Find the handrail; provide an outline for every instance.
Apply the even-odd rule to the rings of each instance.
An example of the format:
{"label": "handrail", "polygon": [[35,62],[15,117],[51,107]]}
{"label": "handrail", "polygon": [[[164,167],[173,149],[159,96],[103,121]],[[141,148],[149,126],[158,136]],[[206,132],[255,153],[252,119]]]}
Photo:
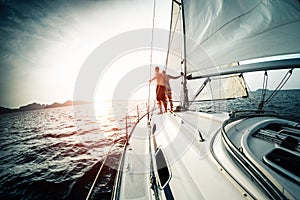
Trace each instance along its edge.
{"label": "handrail", "polygon": [[[239,119],[253,117],[271,116],[275,117],[279,116],[277,115],[279,114],[273,111],[261,110],[240,110],[242,111],[238,111],[230,112],[229,115],[230,118],[226,121],[224,122],[225,126],[229,123],[232,121]],[[226,122],[227,124],[225,124]]]}
{"label": "handrail", "polygon": [[217,130],[213,135],[212,139],[210,143],[210,151],[212,155],[215,160],[219,165],[229,176],[230,177],[247,193],[253,198],[251,199],[258,199],[244,186],[243,186],[239,180],[235,178],[235,176],[231,173],[230,173],[226,167],[218,158],[215,152],[213,146],[214,148],[214,144],[216,140],[216,138],[219,133],[221,129],[221,128]]}

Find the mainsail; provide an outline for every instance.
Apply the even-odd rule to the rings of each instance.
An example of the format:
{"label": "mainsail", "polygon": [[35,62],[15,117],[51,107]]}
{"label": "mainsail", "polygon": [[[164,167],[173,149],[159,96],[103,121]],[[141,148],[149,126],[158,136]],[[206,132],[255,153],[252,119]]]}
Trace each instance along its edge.
{"label": "mainsail", "polygon": [[[219,79],[208,82],[212,92],[211,99],[224,99],[240,97],[244,97],[248,95],[243,78],[240,74],[245,72],[283,68],[300,67],[300,2],[295,0],[278,1],[274,0],[255,0],[251,1],[221,0],[209,1],[195,0],[173,0],[169,50],[170,54],[178,56],[170,56],[166,64],[174,66],[176,62],[184,65],[184,70],[186,74],[191,74],[190,79],[208,77],[223,76]],[[188,95],[190,100],[198,100],[207,98],[199,95],[195,95],[197,88]],[[178,38],[175,33],[183,33],[183,42],[178,42]],[[242,62],[252,59],[262,59],[248,64]],[[179,19],[182,19],[182,23],[179,23]],[[278,56],[283,59],[277,60]],[[296,57],[291,56],[293,53]],[[199,96],[198,99],[194,96]],[[267,56],[269,60],[265,59]]]}
{"label": "mainsail", "polygon": [[300,52],[300,2],[295,0],[286,0],[282,1],[270,0],[255,0],[247,1],[225,0],[204,1],[184,0],[184,14],[186,33],[186,59],[188,60],[187,69],[187,73],[200,72],[205,74],[207,70],[212,72],[214,68],[217,72],[222,66],[222,70],[229,64],[246,60],[281,55],[295,54]]}

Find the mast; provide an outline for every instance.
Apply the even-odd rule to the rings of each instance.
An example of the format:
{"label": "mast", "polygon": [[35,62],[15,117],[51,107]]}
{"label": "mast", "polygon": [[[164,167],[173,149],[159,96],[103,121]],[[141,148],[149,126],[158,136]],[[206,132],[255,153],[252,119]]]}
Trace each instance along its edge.
{"label": "mast", "polygon": [[187,72],[186,57],[186,36],[185,23],[184,6],[184,0],[182,0],[181,3],[182,24],[183,40],[183,58],[182,62],[184,71],[184,75],[185,75],[183,79],[183,100],[182,105],[184,110],[186,110],[189,106],[188,92],[187,85],[187,80],[186,76]]}

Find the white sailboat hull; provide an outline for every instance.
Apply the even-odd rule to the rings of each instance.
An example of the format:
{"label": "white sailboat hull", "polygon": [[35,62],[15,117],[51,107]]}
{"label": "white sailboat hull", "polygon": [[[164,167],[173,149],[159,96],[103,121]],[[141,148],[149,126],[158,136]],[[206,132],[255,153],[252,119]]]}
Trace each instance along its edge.
{"label": "white sailboat hull", "polygon": [[[119,169],[123,171],[123,177],[119,188],[116,188],[119,194],[119,199],[222,199],[270,199],[270,194],[262,189],[259,185],[235,159],[227,150],[223,140],[221,131],[223,122],[230,117],[228,114],[211,114],[195,112],[184,112],[175,114],[167,113],[159,115],[154,114],[150,125],[147,125],[147,120],[145,119],[139,122],[140,126],[132,134],[124,158],[124,165]],[[155,151],[158,149],[162,150],[167,163],[170,174],[170,179],[163,190],[160,185],[159,175],[155,163]],[[297,199],[300,189],[299,185],[289,181],[282,175],[280,182],[284,181],[292,187],[283,187],[280,191],[290,199]],[[243,129],[236,124],[233,130],[240,133],[249,131],[245,125]],[[270,168],[266,168],[267,172],[272,170]],[[153,183],[153,174],[156,178]],[[248,126],[251,127],[250,121]]]}

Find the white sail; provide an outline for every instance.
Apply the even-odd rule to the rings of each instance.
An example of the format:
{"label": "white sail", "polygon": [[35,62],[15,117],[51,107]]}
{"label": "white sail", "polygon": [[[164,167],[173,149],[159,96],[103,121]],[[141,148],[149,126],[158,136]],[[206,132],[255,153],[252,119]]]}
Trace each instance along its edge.
{"label": "white sail", "polygon": [[300,2],[295,0],[253,0],[249,1],[223,0],[217,0],[211,1],[203,0],[184,0],[184,13],[186,32],[186,47],[187,73],[211,71],[209,73],[216,73],[220,69],[224,70],[226,65],[244,60],[280,55],[294,54],[300,52]]}
{"label": "white sail", "polygon": [[[206,79],[203,83],[203,89],[201,86],[199,91],[192,93],[193,97],[189,97],[190,101],[205,101],[218,100],[231,99],[243,97],[248,97],[248,91],[247,91],[245,82],[243,76],[239,75],[232,75],[228,76],[222,76],[222,77]],[[193,80],[199,83],[201,81],[197,80]]]}
{"label": "white sail", "polygon": [[182,69],[181,63],[183,59],[182,48],[182,19],[181,8],[181,4],[176,1],[173,1],[172,6],[171,17],[170,30],[169,41],[168,52],[166,60],[166,68],[170,68],[178,73],[178,72],[183,70]]}

